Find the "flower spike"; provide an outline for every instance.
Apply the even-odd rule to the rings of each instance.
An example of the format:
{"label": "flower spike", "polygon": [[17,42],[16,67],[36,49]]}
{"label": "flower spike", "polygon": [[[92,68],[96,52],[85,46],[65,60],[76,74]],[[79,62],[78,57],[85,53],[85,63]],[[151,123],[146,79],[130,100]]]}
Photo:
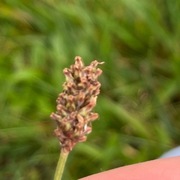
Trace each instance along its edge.
{"label": "flower spike", "polygon": [[67,81],[63,84],[63,92],[59,94],[59,95],[56,101],[57,105],[56,112],[51,114],[51,118],[56,121],[57,127],[54,132],[57,137],[58,138],[63,152],[70,152],[77,143],[86,141],[86,135],[90,133],[92,129],[90,123],[98,118],[98,113],[91,112],[96,104],[97,96],[100,92],[100,88],[101,84],[98,81],[98,77],[102,74],[102,70],[96,67],[100,64],[103,64],[103,62],[99,62],[96,60],[92,61],[89,66],[85,66],[80,56],[75,56],[75,64],[71,65],[70,68],[65,68],[63,72]]}

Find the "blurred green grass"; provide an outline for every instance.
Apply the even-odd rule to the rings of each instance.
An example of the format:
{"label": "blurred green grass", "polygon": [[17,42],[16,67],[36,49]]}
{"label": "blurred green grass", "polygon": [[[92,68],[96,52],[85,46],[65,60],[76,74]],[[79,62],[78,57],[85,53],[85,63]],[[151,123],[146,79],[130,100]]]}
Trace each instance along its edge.
{"label": "blurred green grass", "polygon": [[62,84],[64,80],[62,70],[74,62],[74,56],[81,55],[86,64],[95,59],[106,62],[103,66],[103,76],[99,79],[102,83],[101,93],[95,110],[100,114],[99,120],[93,123],[93,131],[88,137],[88,141],[77,145],[69,157],[63,179],[73,180],[94,173],[125,165],[157,158],[165,151],[180,144],[180,120],[180,42],[180,4],[178,0],[173,1],[163,0],[153,1],[123,0],[102,1],[98,0],[56,1],[47,0],[33,1],[18,0],[14,1],[0,1],[0,86],[1,90],[0,97],[0,138],[1,142],[0,151],[0,175],[3,179],[24,180],[53,179],[54,172],[59,155],[59,145],[57,140],[53,135],[54,124],[49,117],[50,113],[55,110],[55,100],[62,89]]}

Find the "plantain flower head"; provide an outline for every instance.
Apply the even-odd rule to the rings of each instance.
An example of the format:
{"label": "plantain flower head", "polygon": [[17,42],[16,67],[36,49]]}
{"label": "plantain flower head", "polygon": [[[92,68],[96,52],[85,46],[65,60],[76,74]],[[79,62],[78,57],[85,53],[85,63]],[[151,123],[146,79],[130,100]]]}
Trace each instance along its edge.
{"label": "plantain flower head", "polygon": [[89,66],[85,66],[80,56],[75,56],[75,64],[71,65],[70,68],[65,68],[63,72],[67,81],[63,84],[63,92],[59,94],[59,95],[56,101],[57,105],[56,112],[51,114],[51,118],[56,121],[57,127],[54,132],[58,139],[60,143],[61,147],[64,152],[70,152],[77,143],[86,141],[86,135],[90,133],[92,130],[91,126],[91,122],[98,118],[98,114],[92,111],[96,104],[97,96],[100,92],[100,88],[101,84],[98,81],[98,77],[102,74],[102,70],[96,67],[100,64],[103,64],[103,62],[99,62],[96,60],[92,61]]}

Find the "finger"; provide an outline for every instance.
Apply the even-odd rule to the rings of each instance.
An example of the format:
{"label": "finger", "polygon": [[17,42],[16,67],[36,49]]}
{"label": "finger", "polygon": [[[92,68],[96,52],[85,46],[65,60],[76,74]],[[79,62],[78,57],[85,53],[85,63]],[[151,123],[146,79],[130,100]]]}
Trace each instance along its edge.
{"label": "finger", "polygon": [[180,156],[177,157],[161,159],[154,160],[146,162],[136,164],[122,167],[111,170],[93,175],[80,179],[81,180],[153,180],[151,179],[158,180],[180,180]]}

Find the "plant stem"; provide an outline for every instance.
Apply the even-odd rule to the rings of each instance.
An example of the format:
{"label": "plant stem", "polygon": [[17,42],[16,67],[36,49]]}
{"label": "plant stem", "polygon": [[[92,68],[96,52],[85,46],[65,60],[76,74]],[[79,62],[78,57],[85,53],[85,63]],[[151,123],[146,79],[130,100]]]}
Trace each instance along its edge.
{"label": "plant stem", "polygon": [[61,180],[62,178],[63,173],[65,165],[69,152],[66,153],[61,150],[60,156],[58,162],[56,169],[55,175],[54,176],[54,180]]}

